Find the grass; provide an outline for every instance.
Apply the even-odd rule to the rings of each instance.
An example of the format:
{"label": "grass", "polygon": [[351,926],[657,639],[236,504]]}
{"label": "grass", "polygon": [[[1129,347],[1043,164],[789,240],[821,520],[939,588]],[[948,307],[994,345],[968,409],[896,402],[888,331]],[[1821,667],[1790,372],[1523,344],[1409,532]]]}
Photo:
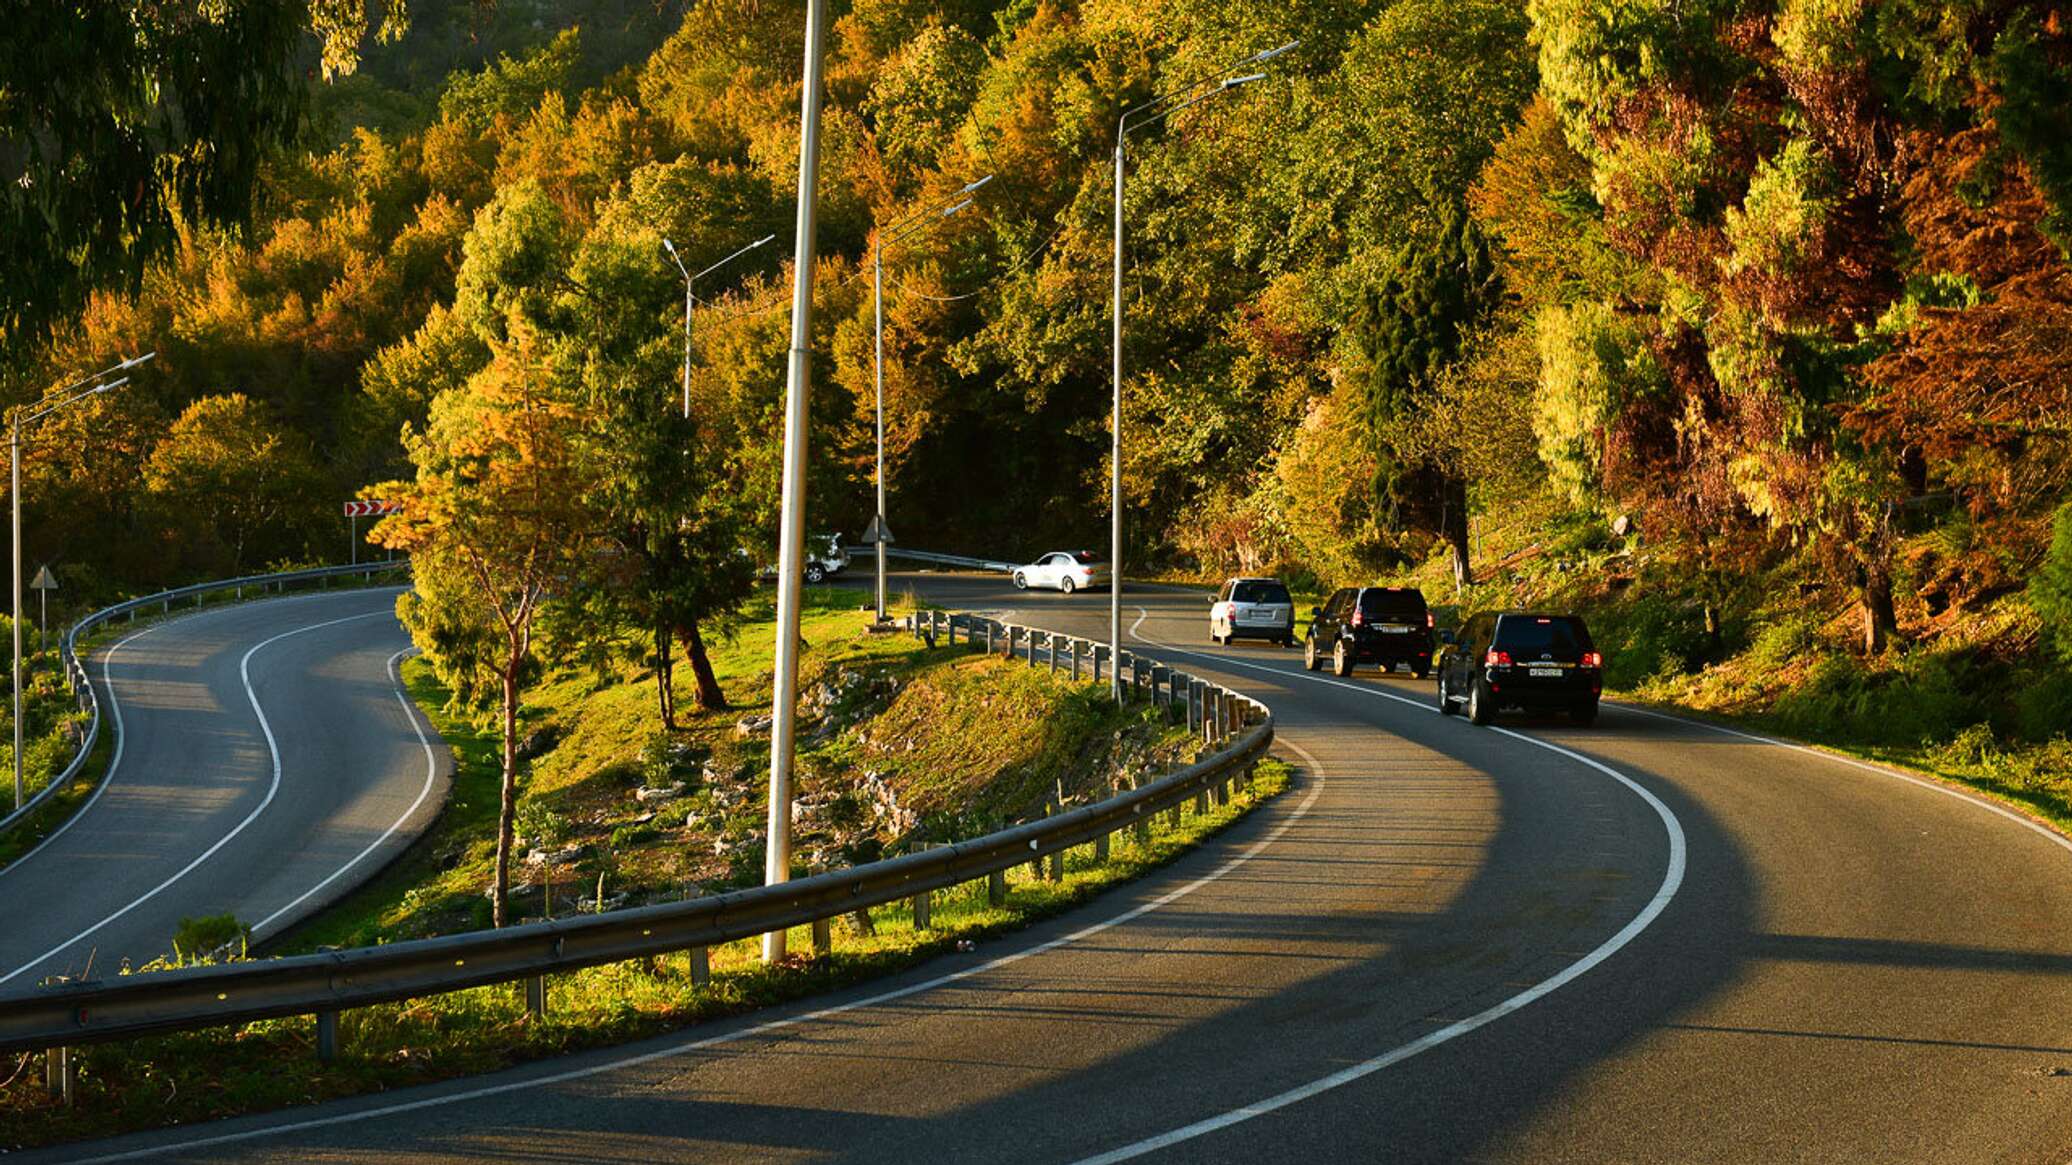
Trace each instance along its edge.
{"label": "grass", "polygon": [[[313,1020],[300,1017],[80,1049],[75,1105],[64,1107],[45,1096],[32,1056],[24,1056],[0,1091],[0,1147],[20,1149],[274,1109],[476,1074],[568,1052],[642,1038],[896,973],[967,943],[983,943],[1074,907],[1193,848],[1288,786],[1293,771],[1268,759],[1228,804],[1197,815],[1187,807],[1156,816],[1148,839],[1119,834],[1107,863],[1095,863],[1090,845],[1067,852],[1060,881],[1046,881],[1024,865],[1009,871],[1009,894],[1002,905],[989,904],[983,881],[952,888],[935,897],[930,930],[916,930],[908,903],[873,910],[873,934],[860,934],[845,918],[837,927],[830,955],[795,954],[774,967],[759,963],[752,939],[712,950],[710,985],[692,986],[687,954],[612,964],[559,976],[550,981],[545,1016],[527,1014],[519,984],[500,985],[348,1012],[340,1018],[341,1058],[329,1066],[315,1061]],[[788,935],[792,952],[810,951],[810,934],[804,927]]]}
{"label": "grass", "polygon": [[[1897,589],[1904,643],[1873,658],[1860,654],[1854,604],[1797,556],[1741,565],[1707,597],[1682,561],[1644,543],[1612,537],[1606,524],[1545,500],[1481,524],[1476,585],[1456,599],[1442,556],[1392,581],[1421,585],[1446,626],[1450,615],[1506,607],[1555,606],[1583,613],[1605,658],[1608,695],[1809,743],[1966,787],[2070,832],[2072,824],[2072,677],[2038,650],[2039,622],[2019,593],[1990,594],[1935,612],[1905,587]],[[1931,529],[1904,542],[1894,556],[1904,562],[1928,551],[1939,534]],[[1706,634],[1701,617],[1706,596],[1722,614],[1718,638]]]}

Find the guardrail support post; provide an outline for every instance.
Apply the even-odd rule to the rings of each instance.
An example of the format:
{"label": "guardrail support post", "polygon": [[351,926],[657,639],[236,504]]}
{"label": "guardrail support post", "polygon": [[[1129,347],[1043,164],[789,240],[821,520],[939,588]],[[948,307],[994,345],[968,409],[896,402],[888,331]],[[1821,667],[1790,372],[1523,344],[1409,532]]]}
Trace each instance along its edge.
{"label": "guardrail support post", "polygon": [[689,951],[690,977],[695,988],[703,988],[709,986],[711,978],[709,952],[706,947],[696,947]]}
{"label": "guardrail support post", "polygon": [[1059,670],[1057,635],[1053,633],[1047,634],[1048,661],[1050,673],[1056,674]]}
{"label": "guardrail support post", "polygon": [[818,918],[811,923],[811,936],[812,946],[815,957],[824,958],[832,954],[832,931],[831,920],[827,918]]}
{"label": "guardrail support post", "polygon": [[997,870],[990,873],[987,880],[987,897],[989,905],[1000,906],[1006,902],[1008,894],[1006,874],[1004,870]]}
{"label": "guardrail support post", "polygon": [[932,929],[932,891],[922,891],[912,897],[913,926],[916,931],[926,931]]}
{"label": "guardrail support post", "polygon": [[319,1062],[327,1064],[335,1062],[338,1054],[338,1013],[334,1011],[322,1011],[315,1014],[316,1052]]}
{"label": "guardrail support post", "polygon": [[61,1046],[48,1049],[46,1056],[46,1087],[50,1096],[69,1106],[73,1102],[77,1069],[68,1047]]}
{"label": "guardrail support post", "polygon": [[989,619],[985,625],[984,651],[988,654],[993,654],[995,645],[994,634],[995,623]]}
{"label": "guardrail support post", "polygon": [[1068,639],[1066,647],[1071,678],[1076,683],[1080,678],[1080,665],[1079,642],[1076,638]]}
{"label": "guardrail support post", "polygon": [[528,1014],[535,1017],[545,1016],[546,1008],[546,983],[544,975],[537,975],[524,978],[525,1001]]}
{"label": "guardrail support post", "polygon": [[1102,660],[1105,648],[1098,644],[1093,644],[1090,649],[1092,682],[1098,685],[1102,680]]}

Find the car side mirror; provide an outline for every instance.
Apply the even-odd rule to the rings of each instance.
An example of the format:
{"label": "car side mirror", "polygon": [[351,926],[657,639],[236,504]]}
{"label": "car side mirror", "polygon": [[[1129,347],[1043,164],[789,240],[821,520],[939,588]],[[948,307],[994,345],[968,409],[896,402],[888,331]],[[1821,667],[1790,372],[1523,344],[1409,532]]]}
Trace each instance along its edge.
{"label": "car side mirror", "polygon": [[1313,617],[1320,617],[1322,613],[1321,607],[1312,606],[1309,611],[1309,614]]}
{"label": "car side mirror", "polygon": [[1443,629],[1438,632],[1438,638],[1441,643],[1445,645],[1452,646],[1457,645],[1458,640],[1455,632],[1451,629]]}

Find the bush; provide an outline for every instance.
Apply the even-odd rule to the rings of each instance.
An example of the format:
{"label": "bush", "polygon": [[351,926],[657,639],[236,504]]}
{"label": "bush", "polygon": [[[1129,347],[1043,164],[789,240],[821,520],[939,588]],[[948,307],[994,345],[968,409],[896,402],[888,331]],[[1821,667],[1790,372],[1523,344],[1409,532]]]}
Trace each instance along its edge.
{"label": "bush", "polygon": [[566,840],[570,833],[570,824],[566,818],[537,801],[525,801],[517,807],[515,818],[516,831],[534,845],[544,847],[558,844]]}
{"label": "bush", "polygon": [[232,913],[218,915],[181,918],[173,940],[173,945],[176,962],[185,965],[211,961],[230,947],[236,947],[230,957],[244,957],[250,932]]}
{"label": "bush", "polygon": [[1797,660],[1818,646],[1816,617],[1804,614],[1785,615],[1776,621],[1762,625],[1753,638],[1745,657],[1750,663],[1767,670],[1779,669]]}
{"label": "bush", "polygon": [[2053,538],[2045,559],[2028,582],[2027,595],[2029,603],[2042,619],[2044,636],[2061,662],[2072,666],[2072,503],[2067,503],[2056,512],[2053,524]]}

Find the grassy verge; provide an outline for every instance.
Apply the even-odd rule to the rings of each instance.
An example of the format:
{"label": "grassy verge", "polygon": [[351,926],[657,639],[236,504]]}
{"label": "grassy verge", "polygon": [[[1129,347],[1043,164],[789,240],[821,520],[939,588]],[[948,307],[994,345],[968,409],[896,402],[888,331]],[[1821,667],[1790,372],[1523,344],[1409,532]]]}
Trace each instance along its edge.
{"label": "grassy verge", "polygon": [[[1068,909],[1184,854],[1287,786],[1292,771],[1278,761],[1262,761],[1250,787],[1203,815],[1184,807],[1176,823],[1160,818],[1147,841],[1119,834],[1108,862],[1097,865],[1088,846],[1068,852],[1061,881],[1044,881],[1024,866],[1010,871],[1008,900],[998,907],[988,903],[983,881],[939,893],[932,907],[932,930],[918,931],[906,903],[874,910],[872,935],[860,934],[846,919],[837,925],[833,953],[823,958],[797,954],[776,967],[759,964],[752,941],[712,950],[712,981],[704,989],[691,985],[687,955],[606,965],[552,979],[545,1017],[528,1016],[519,985],[500,985],[350,1012],[340,1018],[341,1060],[329,1066],[315,1061],[313,1020],[302,1017],[82,1049],[76,1104],[62,1108],[43,1094],[37,1057],[23,1057],[0,1094],[0,1145],[18,1149],[262,1111],[455,1078],[583,1049],[647,1037],[902,971],[966,943],[983,943]],[[810,935],[802,928],[789,936],[793,951],[810,950]]]}
{"label": "grassy verge", "polygon": [[[1828,584],[1807,560],[1787,554],[1743,564],[1707,584],[1683,558],[1637,540],[1614,537],[1604,521],[1576,515],[1549,501],[1484,524],[1477,557],[1478,584],[1456,597],[1443,561],[1435,560],[1393,580],[1421,586],[1447,626],[1452,615],[1510,607],[1555,607],[1583,613],[1607,659],[1607,692],[1617,697],[1890,765],[1971,789],[2065,831],[2072,831],[2072,678],[2039,648],[2039,620],[2018,592],[1983,593],[1949,605],[1930,606],[1922,586],[1898,588],[1899,644],[1875,657],[1861,654],[1854,596]],[[1902,563],[1931,562],[1944,535],[1933,530],[1905,539],[1895,556]],[[1708,601],[1719,614],[1717,632],[1707,632],[1702,614]]]}
{"label": "grassy verge", "polygon": [[[591,969],[554,979],[546,1018],[528,1017],[516,984],[349,1012],[340,1022],[345,1054],[335,1065],[317,1065],[308,1017],[83,1049],[76,1106],[60,1108],[45,1097],[31,1056],[0,1091],[0,1147],[25,1147],[255,1111],[478,1073],[560,1053],[647,1036],[902,970],[964,942],[982,942],[1056,913],[1173,858],[1285,786],[1288,770],[1271,762],[1230,807],[1158,821],[1148,839],[1119,836],[1107,863],[1095,864],[1090,846],[1068,853],[1062,879],[1050,882],[1025,866],[1011,872],[1006,904],[989,905],[982,881],[936,895],[930,930],[916,931],[909,903],[877,908],[867,931],[848,918],[837,923],[833,953],[765,968],[745,941],[711,951],[712,984],[693,988],[685,954]],[[1149,708],[1114,709],[1099,686],[1072,683],[1023,664],[861,631],[860,593],[821,587],[807,594],[796,845],[802,865],[844,866],[1040,815],[1052,804],[1105,796],[1117,776],[1145,777],[1191,759],[1195,743]],[[712,657],[724,689],[752,707],[687,715],[678,732],[656,732],[653,674],[610,663],[557,669],[531,691],[524,714],[530,757],[520,788],[520,829],[543,860],[523,865],[512,904],[519,919],[677,899],[760,881],[768,735],[756,722],[768,699],[771,614],[764,603]],[[482,720],[454,707],[426,665],[405,665],[405,683],[456,753],[455,786],[446,812],[424,838],[372,883],[273,945],[274,953],[390,941],[481,926],[498,791],[496,740]],[[812,949],[803,927],[790,949]],[[688,700],[688,669],[677,680]]]}

